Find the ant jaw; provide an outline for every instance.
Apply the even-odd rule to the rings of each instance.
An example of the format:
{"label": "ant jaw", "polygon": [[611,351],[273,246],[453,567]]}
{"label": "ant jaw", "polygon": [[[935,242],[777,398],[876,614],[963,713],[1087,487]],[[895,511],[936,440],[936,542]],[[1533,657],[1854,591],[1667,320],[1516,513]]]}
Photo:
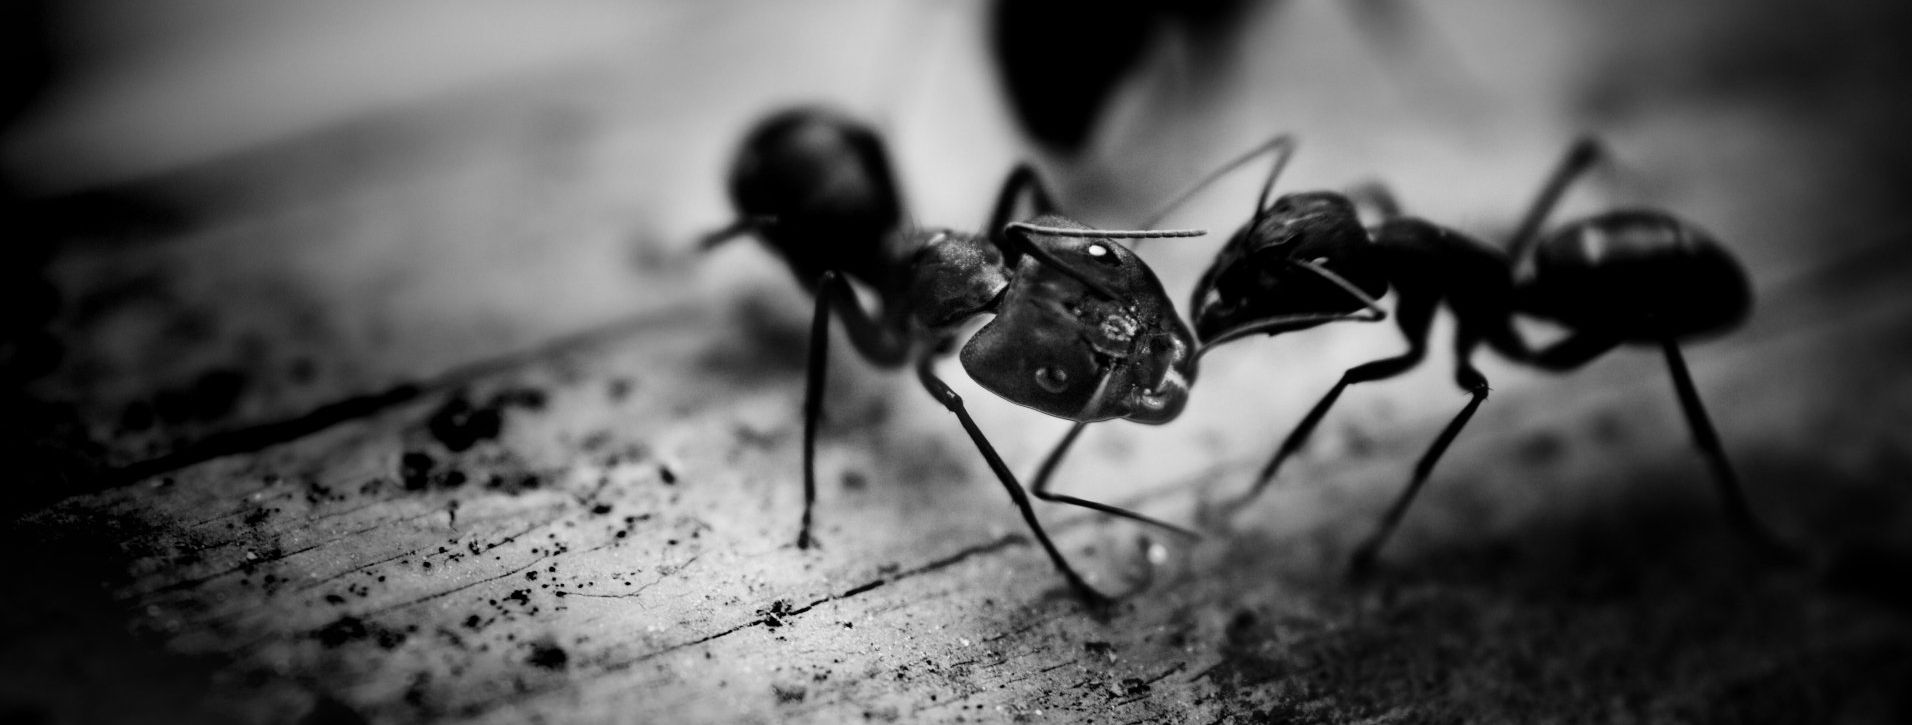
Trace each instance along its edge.
{"label": "ant jaw", "polygon": [[1176,418],[1186,406],[1189,395],[1189,380],[1178,373],[1173,372],[1159,385],[1153,389],[1134,388],[1127,398],[1127,409],[1121,417],[1142,424],[1157,425],[1169,422]]}

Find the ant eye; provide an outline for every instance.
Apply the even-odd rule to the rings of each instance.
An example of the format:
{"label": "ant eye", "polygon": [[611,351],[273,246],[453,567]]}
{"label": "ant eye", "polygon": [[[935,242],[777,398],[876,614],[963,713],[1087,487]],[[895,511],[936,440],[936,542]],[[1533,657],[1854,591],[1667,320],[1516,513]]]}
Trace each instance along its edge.
{"label": "ant eye", "polygon": [[1099,262],[1107,264],[1120,264],[1120,259],[1106,246],[1100,243],[1091,243],[1086,246],[1085,251],[1087,255]]}
{"label": "ant eye", "polygon": [[1067,372],[1055,367],[1045,366],[1037,370],[1034,377],[1039,386],[1052,393],[1060,393],[1067,387],[1068,377]]}

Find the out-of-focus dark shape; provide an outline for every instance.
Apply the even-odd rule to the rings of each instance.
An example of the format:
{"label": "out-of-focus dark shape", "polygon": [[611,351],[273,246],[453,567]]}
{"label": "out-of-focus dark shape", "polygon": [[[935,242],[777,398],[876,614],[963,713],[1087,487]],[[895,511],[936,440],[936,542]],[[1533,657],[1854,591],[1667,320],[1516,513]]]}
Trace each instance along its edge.
{"label": "out-of-focus dark shape", "polygon": [[[1049,150],[1066,154],[1080,154],[1093,138],[1109,101],[1164,39],[1175,34],[1185,39],[1194,93],[1213,93],[1231,86],[1215,81],[1233,74],[1243,55],[1242,45],[1249,42],[1250,11],[1261,6],[1241,0],[1197,0],[1179,3],[1159,3],[1142,0],[999,0],[992,5],[988,21],[989,41],[997,72],[1019,124],[1032,139]],[[1422,10],[1403,0],[1354,0],[1341,4],[1387,68],[1409,92],[1438,98],[1445,103],[1467,103],[1472,99],[1454,97],[1476,87],[1458,63],[1458,57],[1429,26]],[[1285,2],[1269,3],[1276,11]]]}
{"label": "out-of-focus dark shape", "polygon": [[1888,545],[1869,542],[1856,542],[1836,550],[1826,567],[1824,574],[1826,584],[1834,590],[1871,599],[1907,612],[1912,612],[1912,554]]}
{"label": "out-of-focus dark shape", "polygon": [[1165,26],[1177,26],[1206,39],[1232,29],[1245,4],[1239,0],[1198,0],[1181,3],[1157,3],[1144,0],[999,0],[992,5],[989,21],[990,44],[996,67],[1015,113],[1025,131],[1040,144],[1062,153],[1078,153],[1093,134],[1102,111],[1119,84],[1130,75]]}
{"label": "out-of-focus dark shape", "polygon": [[[966,322],[980,315],[995,315],[963,348],[960,358],[966,370],[985,388],[1014,402],[1054,416],[1084,422],[1121,418],[1147,423],[1163,423],[1181,411],[1193,373],[1193,340],[1152,271],[1136,255],[1111,240],[1122,236],[1187,236],[1177,232],[1117,232],[1088,229],[1045,208],[1052,197],[1027,165],[1010,172],[985,235],[900,225],[899,200],[882,140],[872,128],[835,111],[800,107],[771,115],[747,135],[729,180],[740,221],[706,238],[706,247],[741,234],[754,234],[778,251],[816,296],[804,408],[804,507],[796,546],[812,547],[811,519],[816,493],[815,455],[826,377],[829,324],[833,310],[860,356],[884,369],[913,364],[922,386],[957,418],[1010,496],[1058,571],[1075,591],[1091,603],[1107,601],[1074,570],[1046,534],[1022,486],[966,411],[960,397],[935,375],[933,364],[954,349]],[[1035,495],[1180,531],[1173,526],[1105,504],[1047,494],[1038,483]],[[1038,208],[1033,223],[1008,223],[1026,192]],[[875,291],[881,307],[874,312],[864,309],[851,280]]]}
{"label": "out-of-focus dark shape", "polygon": [[[82,424],[70,407],[37,399],[26,388],[57,368],[65,352],[52,327],[63,304],[60,292],[48,277],[47,267],[52,251],[51,239],[12,177],[0,172],[0,288],[9,292],[0,307],[0,457],[13,469],[13,479],[64,493],[66,481],[80,474],[96,451],[87,441]],[[24,0],[5,4],[0,13],[0,97],[0,140],[13,131],[20,116],[46,92],[55,72],[55,56],[50,37],[48,2]],[[0,503],[12,503],[22,486],[15,485],[0,493]]]}
{"label": "out-of-focus dark shape", "polygon": [[[1801,558],[1755,517],[1700,400],[1677,343],[1739,325],[1751,308],[1750,284],[1735,258],[1698,227],[1660,211],[1622,209],[1578,220],[1542,237],[1540,229],[1571,183],[1604,157],[1604,148],[1590,138],[1572,145],[1528,210],[1504,251],[1428,221],[1399,215],[1400,205],[1381,184],[1362,187],[1384,220],[1369,234],[1362,233],[1357,208],[1346,196],[1330,192],[1290,193],[1267,205],[1272,174],[1252,219],[1234,236],[1198,284],[1192,310],[1205,349],[1256,333],[1278,334],[1334,320],[1377,319],[1377,298],[1393,287],[1395,320],[1410,347],[1407,353],[1350,368],[1296,426],[1233,509],[1262,493],[1287,457],[1297,452],[1348,385],[1392,378],[1417,367],[1425,356],[1434,312],[1444,304],[1455,315],[1455,382],[1472,397],[1423,454],[1407,484],[1374,532],[1355,548],[1351,569],[1358,574],[1371,568],[1379,552],[1442,456],[1489,393],[1488,380],[1471,362],[1472,352],[1484,342],[1511,360],[1558,372],[1579,368],[1625,343],[1656,345],[1663,351],[1696,446],[1712,469],[1718,493],[1733,527],[1764,554],[1792,564]],[[1567,336],[1539,350],[1531,349],[1512,324],[1516,312],[1550,319],[1568,328]]]}

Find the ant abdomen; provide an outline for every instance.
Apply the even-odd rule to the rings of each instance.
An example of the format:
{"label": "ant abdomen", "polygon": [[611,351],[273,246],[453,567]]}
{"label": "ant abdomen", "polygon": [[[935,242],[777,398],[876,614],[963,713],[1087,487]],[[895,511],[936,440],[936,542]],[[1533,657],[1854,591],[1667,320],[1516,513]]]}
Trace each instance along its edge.
{"label": "ant abdomen", "polygon": [[1543,239],[1534,250],[1533,276],[1522,284],[1521,305],[1523,311],[1560,322],[1575,329],[1605,332],[1624,341],[1650,343],[1723,331],[1738,325],[1751,310],[1752,296],[1748,278],[1736,259],[1707,232],[1676,217],[1657,211],[1629,210],[1604,213],[1566,226]]}
{"label": "ant abdomen", "polygon": [[876,258],[884,236],[902,225],[901,203],[884,143],[874,129],[840,112],[820,107],[802,107],[780,111],[759,122],[748,134],[730,170],[729,189],[736,208],[760,236],[790,262],[804,280],[814,279],[826,269],[840,269],[869,280],[858,272]]}

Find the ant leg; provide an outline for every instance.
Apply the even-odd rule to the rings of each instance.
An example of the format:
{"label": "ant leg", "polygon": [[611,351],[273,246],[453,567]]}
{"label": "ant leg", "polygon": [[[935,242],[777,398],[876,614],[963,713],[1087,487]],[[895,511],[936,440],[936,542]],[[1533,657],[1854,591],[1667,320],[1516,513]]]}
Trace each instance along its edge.
{"label": "ant leg", "polygon": [[1258,219],[1265,211],[1267,198],[1293,153],[1296,143],[1290,134],[1278,134],[1252,149],[1227,162],[1189,186],[1156,211],[1145,217],[1139,228],[1147,229],[1154,228],[1166,217],[1210,185],[1264,154],[1275,154],[1275,160],[1265,181],[1259,197],[1254,217]]}
{"label": "ant leg", "polygon": [[1344,390],[1350,385],[1393,377],[1413,368],[1424,358],[1428,331],[1439,298],[1422,290],[1404,288],[1399,290],[1401,297],[1396,307],[1397,323],[1411,348],[1400,356],[1370,362],[1347,370],[1342,377],[1287,436],[1275,454],[1262,469],[1250,490],[1230,503],[1230,508],[1239,508],[1256,498],[1271,483],[1283,462],[1299,450]]}
{"label": "ant leg", "polygon": [[1030,487],[1031,493],[1040,500],[1077,506],[1157,527],[1190,540],[1200,540],[1200,535],[1190,530],[1141,514],[1119,507],[1066,495],[1048,493],[1048,485],[1062,458],[1088,424],[1083,422],[1076,422],[1042,463]]}
{"label": "ant leg", "polygon": [[1456,383],[1470,394],[1470,400],[1442,431],[1416,464],[1410,482],[1385,513],[1379,526],[1356,547],[1350,562],[1349,574],[1358,577],[1371,571],[1380,549],[1401,520],[1442,456],[1489,394],[1488,380],[1471,364],[1471,353],[1480,340],[1473,331],[1464,329],[1456,333]]}
{"label": "ant leg", "polygon": [[804,502],[799,535],[796,544],[799,549],[809,549],[817,544],[811,534],[812,511],[816,495],[815,468],[816,440],[822,417],[822,401],[825,392],[830,311],[834,308],[842,319],[854,346],[862,356],[877,364],[892,367],[901,363],[907,355],[908,347],[903,337],[886,331],[863,310],[848,282],[833,269],[820,276],[817,286],[807,366],[804,405],[803,461]]}
{"label": "ant leg", "polygon": [[1532,201],[1507,246],[1509,258],[1515,268],[1519,267],[1539,230],[1569,185],[1604,155],[1602,145],[1592,137],[1582,137],[1574,142],[1551,173],[1538,196]]}
{"label": "ant leg", "polygon": [[1019,257],[1001,237],[1006,226],[1016,220],[1018,203],[1026,191],[1029,195],[1035,216],[1052,213],[1058,208],[1051,193],[1031,165],[1025,162],[1016,165],[1005,179],[985,230],[1003,251],[1012,265]]}
{"label": "ant leg", "polygon": [[1678,397],[1692,432],[1694,445],[1698,448],[1712,469],[1717,488],[1731,525],[1764,554],[1782,562],[1797,563],[1802,559],[1800,553],[1784,543],[1760,522],[1753,513],[1715,430],[1703,406],[1677,343],[1667,338],[1662,344]]}
{"label": "ant leg", "polygon": [[1090,586],[1069,564],[1047,535],[1035,513],[1027,494],[966,410],[960,396],[936,376],[933,370],[934,357],[924,354],[916,362],[916,371],[920,382],[929,393],[948,410],[955,415],[1015,504],[1035,537],[1056,568],[1075,591],[1091,604],[1107,604],[1111,599]]}

